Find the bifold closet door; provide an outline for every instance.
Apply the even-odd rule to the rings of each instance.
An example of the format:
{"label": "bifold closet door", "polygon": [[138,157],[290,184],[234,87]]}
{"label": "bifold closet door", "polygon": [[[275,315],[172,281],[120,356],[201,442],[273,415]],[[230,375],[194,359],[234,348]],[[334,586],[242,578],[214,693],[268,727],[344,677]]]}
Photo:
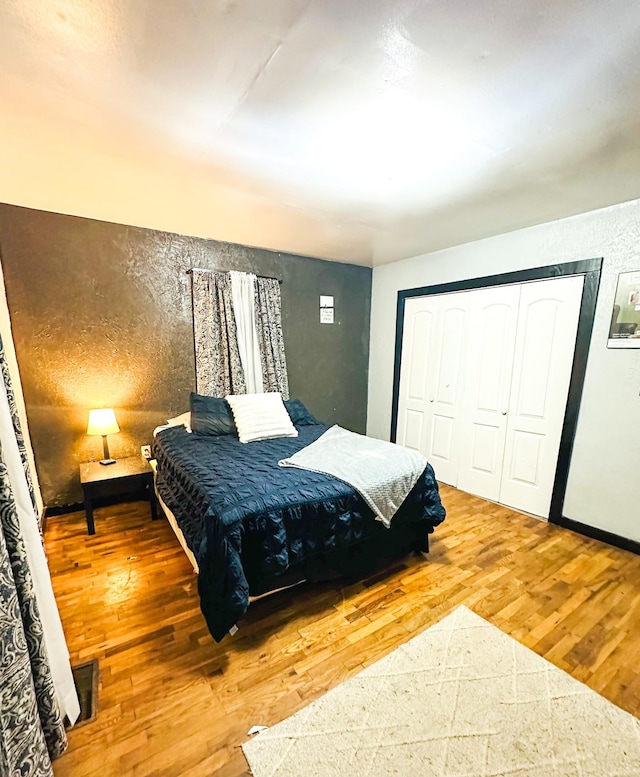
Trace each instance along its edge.
{"label": "bifold closet door", "polygon": [[471,293],[469,300],[469,326],[465,375],[465,386],[460,431],[462,439],[458,485],[460,489],[495,501],[499,499],[501,485],[516,335],[521,285],[509,285],[479,289]]}
{"label": "bifold closet door", "polygon": [[572,276],[522,284],[518,320],[512,385],[508,412],[505,451],[499,502],[542,517],[548,518],[571,375],[583,286],[585,276]]}
{"label": "bifold closet door", "polygon": [[399,443],[422,452],[432,465],[438,479],[451,485],[457,485],[460,451],[459,426],[462,408],[462,370],[466,349],[466,332],[468,292],[410,299],[405,302],[405,314],[398,412],[397,439]]}
{"label": "bifold closet door", "polygon": [[433,466],[438,480],[523,511],[546,518],[549,513],[573,361],[584,278],[580,275],[429,297],[413,298],[406,300],[397,427],[397,442],[422,452]]}

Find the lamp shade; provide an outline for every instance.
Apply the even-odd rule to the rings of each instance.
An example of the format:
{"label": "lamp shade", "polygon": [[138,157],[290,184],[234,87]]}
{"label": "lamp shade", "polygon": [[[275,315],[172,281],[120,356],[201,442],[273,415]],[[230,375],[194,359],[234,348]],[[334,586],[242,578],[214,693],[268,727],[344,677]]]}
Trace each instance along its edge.
{"label": "lamp shade", "polygon": [[114,410],[109,408],[104,409],[95,409],[90,411],[87,432],[88,435],[105,435],[117,433],[120,431],[118,424],[116,420]]}

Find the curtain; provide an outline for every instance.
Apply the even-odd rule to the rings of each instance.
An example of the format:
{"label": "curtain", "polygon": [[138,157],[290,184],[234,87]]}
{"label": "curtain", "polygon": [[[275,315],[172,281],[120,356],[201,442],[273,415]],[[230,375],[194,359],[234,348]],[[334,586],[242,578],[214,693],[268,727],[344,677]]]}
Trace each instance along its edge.
{"label": "curtain", "polygon": [[198,393],[218,397],[246,392],[246,385],[239,352],[235,318],[234,319],[231,280],[228,273],[192,270],[192,281],[193,319],[196,367],[196,384]]}
{"label": "curtain", "polygon": [[256,329],[255,298],[255,288],[256,276],[253,274],[230,271],[232,291],[233,310],[236,324],[239,352],[244,374],[247,393],[260,393],[264,392],[263,381],[262,363]]}
{"label": "curtain", "polygon": [[4,451],[0,449],[0,774],[7,777],[48,777],[53,774],[51,760],[61,754],[66,747],[66,736],[45,646],[44,634],[39,609],[8,470],[4,460]]}
{"label": "curtain", "polygon": [[36,515],[38,515],[38,506],[35,493],[31,471],[18,412],[9,369],[9,364],[5,353],[4,344],[0,336],[0,371],[4,385],[8,400],[14,434],[18,445],[19,453],[24,471],[30,498],[34,508]]}
{"label": "curtain", "polygon": [[230,394],[280,392],[285,400],[289,397],[288,380],[281,317],[281,299],[279,282],[275,279],[261,278],[245,273],[222,273],[193,269],[192,274],[193,317],[196,365],[196,384],[198,393],[220,397]]}
{"label": "curtain", "polygon": [[9,402],[9,394],[5,385],[0,383],[0,443],[11,486],[14,502],[36,598],[38,603],[49,662],[59,707],[72,724],[77,719],[80,709],[70,665],[69,655],[52,587],[39,524],[33,505],[23,467],[20,449],[22,443],[15,437],[11,419],[16,410]]}
{"label": "curtain", "polygon": [[279,282],[275,279],[267,278],[256,278],[256,287],[255,303],[256,313],[256,331],[261,355],[264,390],[268,392],[279,391],[284,399],[289,399],[289,389],[281,317],[281,298]]}
{"label": "curtain", "polygon": [[0,341],[0,500],[0,719],[0,775],[51,775],[50,760],[62,753],[67,744],[61,717],[66,716],[73,724],[79,715],[79,704],[69,660],[69,655],[52,588],[35,506],[24,444],[9,370]]}
{"label": "curtain", "polygon": [[[39,523],[44,510],[44,506],[37,478],[33,453],[30,443],[27,426],[26,411],[20,385],[19,371],[11,334],[11,323],[7,301],[1,264],[0,261],[0,355],[1,377],[4,381],[11,406],[14,410],[12,414],[15,435],[20,443],[20,453],[23,463],[31,497]],[[10,375],[17,384],[18,390],[13,394]]]}

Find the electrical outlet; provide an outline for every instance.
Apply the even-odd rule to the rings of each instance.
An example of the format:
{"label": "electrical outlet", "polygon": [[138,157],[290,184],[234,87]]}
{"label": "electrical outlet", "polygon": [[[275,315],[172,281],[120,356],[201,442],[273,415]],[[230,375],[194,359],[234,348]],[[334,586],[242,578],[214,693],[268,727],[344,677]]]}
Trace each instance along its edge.
{"label": "electrical outlet", "polygon": [[152,459],[151,449],[151,445],[142,445],[141,448],[141,455],[148,460]]}

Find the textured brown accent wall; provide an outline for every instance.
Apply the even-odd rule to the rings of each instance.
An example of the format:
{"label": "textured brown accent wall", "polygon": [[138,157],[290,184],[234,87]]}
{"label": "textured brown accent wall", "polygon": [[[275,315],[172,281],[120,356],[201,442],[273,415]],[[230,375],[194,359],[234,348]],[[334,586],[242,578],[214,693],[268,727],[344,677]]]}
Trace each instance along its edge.
{"label": "textured brown accent wall", "polygon": [[[85,435],[89,408],[113,405],[122,431],[109,438],[112,456],[119,457],[138,453],[140,445],[151,441],[153,428],[168,417],[188,410],[188,393],[195,388],[193,339],[189,267],[247,271],[282,278],[283,323],[291,396],[301,398],[318,418],[361,432],[365,431],[371,288],[371,269],[279,253],[214,241],[0,204],[0,249],[10,315],[37,469],[45,503],[49,507],[81,501],[78,463],[101,457],[101,439]],[[335,296],[335,325],[319,324],[319,294]]]}

